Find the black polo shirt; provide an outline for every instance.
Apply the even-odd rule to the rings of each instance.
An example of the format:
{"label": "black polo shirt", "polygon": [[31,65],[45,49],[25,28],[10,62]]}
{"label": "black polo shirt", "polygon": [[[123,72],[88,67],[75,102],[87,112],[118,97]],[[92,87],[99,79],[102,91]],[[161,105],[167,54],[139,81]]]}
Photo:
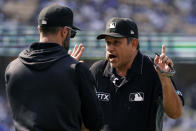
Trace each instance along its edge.
{"label": "black polo shirt", "polygon": [[[142,55],[139,51],[136,57],[133,62],[132,67],[128,71],[126,77],[121,77],[116,74],[115,69],[112,68],[107,60],[103,60],[99,61],[92,65],[90,69],[94,77],[97,87],[97,96],[100,102],[104,112],[105,118],[105,131],[157,131],[162,130],[163,117],[162,94],[162,89],[160,81],[158,75],[153,66],[152,60],[148,56]],[[177,92],[181,95],[181,93]]]}

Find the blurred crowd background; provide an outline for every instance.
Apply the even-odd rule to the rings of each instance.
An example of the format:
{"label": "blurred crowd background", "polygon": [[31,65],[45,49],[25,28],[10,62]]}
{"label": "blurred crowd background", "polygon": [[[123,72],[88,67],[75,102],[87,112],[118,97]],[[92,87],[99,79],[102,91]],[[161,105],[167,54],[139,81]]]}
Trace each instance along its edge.
{"label": "blurred crowd background", "polygon": [[37,22],[37,16],[39,11],[48,4],[55,3],[66,5],[73,9],[75,16],[75,24],[80,27],[84,30],[91,30],[95,31],[104,29],[105,23],[108,19],[114,16],[124,17],[128,17],[132,18],[140,25],[139,30],[144,33],[158,32],[177,33],[196,34],[195,26],[196,24],[196,0],[0,0],[0,18],[1,26],[8,26],[10,27],[26,25],[35,25]]}
{"label": "blurred crowd background", "polygon": [[[189,36],[196,37],[196,0],[0,0],[0,29],[2,28],[21,29],[18,27],[29,26],[37,26],[37,18],[38,14],[42,8],[52,3],[56,3],[68,6],[73,10],[74,14],[74,23],[84,31],[90,31],[95,32],[104,30],[106,21],[110,18],[115,16],[120,17],[126,17],[133,18],[137,22],[139,29],[140,34],[145,34],[149,35],[154,34],[177,34]],[[183,84],[179,84],[180,90],[182,88],[185,99],[185,104],[183,112],[183,116],[179,119],[175,120],[170,119],[165,116],[164,125],[164,131],[196,131],[196,79],[193,75],[196,73],[195,68],[196,62],[190,64],[186,63],[182,63],[177,70],[185,72],[178,74],[177,83],[181,83]],[[2,83],[4,77],[0,77],[0,131],[14,131],[13,124],[11,116],[11,112],[6,98],[4,85]],[[0,70],[1,76],[4,72],[3,67],[5,67],[7,63],[2,63],[0,58]],[[182,83],[183,79],[184,80],[189,81],[189,84],[185,84],[186,82]],[[3,32],[0,32],[0,37],[4,37]],[[192,43],[196,45],[196,40]],[[191,68],[186,69],[187,65]],[[0,49],[2,44],[0,40]],[[192,73],[192,76],[188,75]],[[196,59],[196,52],[195,57]]]}

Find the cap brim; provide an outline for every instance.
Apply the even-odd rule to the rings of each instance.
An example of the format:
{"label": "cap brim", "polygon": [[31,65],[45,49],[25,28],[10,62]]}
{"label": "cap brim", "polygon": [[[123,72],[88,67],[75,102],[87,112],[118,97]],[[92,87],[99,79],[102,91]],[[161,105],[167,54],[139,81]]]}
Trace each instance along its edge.
{"label": "cap brim", "polygon": [[104,33],[99,35],[98,34],[97,39],[105,39],[106,36],[117,37],[115,38],[120,38],[127,37],[117,33]]}
{"label": "cap brim", "polygon": [[79,28],[73,25],[72,28],[72,29],[77,30],[81,30]]}

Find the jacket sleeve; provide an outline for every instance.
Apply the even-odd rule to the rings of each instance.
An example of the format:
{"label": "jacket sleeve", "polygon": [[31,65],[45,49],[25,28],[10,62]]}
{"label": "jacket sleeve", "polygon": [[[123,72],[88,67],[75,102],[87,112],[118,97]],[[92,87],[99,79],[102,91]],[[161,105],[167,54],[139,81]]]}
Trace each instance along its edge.
{"label": "jacket sleeve", "polygon": [[80,63],[76,65],[76,70],[78,79],[79,89],[81,100],[81,110],[82,114],[83,122],[86,128],[87,128],[92,131],[96,131],[100,130],[103,124],[103,115],[101,107],[98,100],[96,96],[96,90],[94,81],[92,76],[90,72],[87,67],[86,67],[81,63]]}

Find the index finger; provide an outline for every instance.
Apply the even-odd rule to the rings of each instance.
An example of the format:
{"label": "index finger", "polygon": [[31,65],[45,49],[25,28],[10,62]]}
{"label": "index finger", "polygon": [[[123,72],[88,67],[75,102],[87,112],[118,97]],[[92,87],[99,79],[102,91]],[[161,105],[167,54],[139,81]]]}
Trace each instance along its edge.
{"label": "index finger", "polygon": [[165,55],[166,51],[165,45],[162,45],[162,51],[161,52],[163,53],[160,53]]}

